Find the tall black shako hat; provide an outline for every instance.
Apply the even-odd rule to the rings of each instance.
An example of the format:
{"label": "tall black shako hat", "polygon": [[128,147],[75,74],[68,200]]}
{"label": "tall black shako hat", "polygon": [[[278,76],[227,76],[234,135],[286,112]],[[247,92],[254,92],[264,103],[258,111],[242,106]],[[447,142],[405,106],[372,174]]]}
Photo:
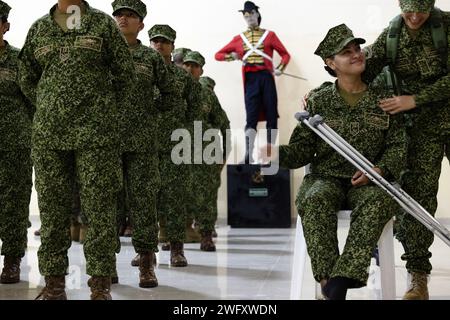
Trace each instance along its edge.
{"label": "tall black shako hat", "polygon": [[259,13],[258,23],[260,26],[262,18],[261,15],[261,14],[258,9],[260,8],[256,5],[256,4],[251,1],[246,1],[244,4],[244,9],[238,11],[244,14],[247,12],[250,13],[254,10]]}

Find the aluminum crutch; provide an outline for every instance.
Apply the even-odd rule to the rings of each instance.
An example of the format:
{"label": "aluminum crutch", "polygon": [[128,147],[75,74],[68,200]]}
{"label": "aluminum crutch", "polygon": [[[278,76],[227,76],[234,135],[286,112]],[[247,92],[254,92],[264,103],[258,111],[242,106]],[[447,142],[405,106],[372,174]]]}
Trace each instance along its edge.
{"label": "aluminum crutch", "polygon": [[380,182],[378,185],[391,195],[404,209],[430,230],[438,236],[450,246],[450,232],[442,225],[417,202],[403,190],[399,186],[395,186],[388,182],[380,175],[372,169],[375,166],[372,164],[333,130],[324,123],[322,117],[317,115],[309,119],[310,123],[323,133],[328,135],[331,139],[335,139],[338,146],[348,154],[358,161],[358,159],[363,161],[363,166],[365,170],[373,172],[373,177]]}
{"label": "aluminum crutch", "polygon": [[325,124],[321,116],[317,115],[311,118],[308,112],[296,113],[296,119],[306,125],[328,144],[357,168],[363,172],[369,179],[380,187],[396,200],[403,209],[410,214],[447,244],[450,246],[450,232],[404,191],[398,186],[392,184],[386,180],[373,169],[374,165],[349,144],[333,130]]}

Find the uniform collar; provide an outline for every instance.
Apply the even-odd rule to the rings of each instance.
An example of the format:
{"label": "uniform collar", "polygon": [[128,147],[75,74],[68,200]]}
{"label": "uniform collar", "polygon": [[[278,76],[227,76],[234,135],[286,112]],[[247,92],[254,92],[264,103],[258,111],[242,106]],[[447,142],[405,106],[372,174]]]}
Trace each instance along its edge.
{"label": "uniform collar", "polygon": [[5,39],[4,41],[5,43],[4,52],[1,56],[0,54],[0,63],[2,63],[8,59],[9,54],[10,50],[10,46],[8,42]]}
{"label": "uniform collar", "polygon": [[132,46],[129,45],[129,49],[132,51],[134,51],[140,48],[142,44],[142,42],[138,39],[137,38],[137,43]]}
{"label": "uniform collar", "polygon": [[[347,105],[347,103],[341,95],[340,95],[337,83],[338,81],[336,80],[333,85],[332,88],[332,93],[334,98],[343,103],[343,105]],[[359,101],[358,100],[357,106],[359,106],[363,100],[367,99],[367,96],[369,96],[371,91],[372,91],[372,87],[369,85],[368,85],[364,95],[363,95]],[[334,107],[336,108],[342,108],[341,106],[335,105]],[[333,104],[330,104],[330,107],[333,107],[333,106]]]}
{"label": "uniform collar", "polygon": [[261,27],[259,26],[255,28],[248,28],[247,31],[248,32],[262,31]]}
{"label": "uniform collar", "polygon": [[53,17],[53,14],[56,9],[58,4],[55,4],[50,10],[49,14],[47,18],[47,22],[51,24],[55,30],[56,33],[64,34],[73,33],[83,34],[87,32],[88,31],[90,26],[93,13],[93,9],[90,6],[87,1],[83,1],[83,3],[85,7],[86,12],[82,15],[81,20],[81,26],[79,29],[75,29],[69,30],[66,32],[63,31],[56,22]]}

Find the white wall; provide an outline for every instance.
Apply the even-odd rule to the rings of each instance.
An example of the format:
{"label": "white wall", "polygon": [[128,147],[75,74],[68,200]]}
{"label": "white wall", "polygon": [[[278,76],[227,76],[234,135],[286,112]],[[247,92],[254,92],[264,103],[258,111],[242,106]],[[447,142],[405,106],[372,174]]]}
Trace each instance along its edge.
{"label": "white wall", "polygon": [[[255,0],[262,15],[262,27],[275,31],[292,55],[292,60],[286,72],[301,75],[310,80],[306,82],[286,77],[277,78],[280,118],[279,122],[281,143],[286,143],[296,123],[293,115],[298,110],[301,97],[308,91],[322,82],[330,79],[324,70],[322,60],[313,54],[318,44],[323,38],[329,28],[344,22],[354,31],[355,35],[364,37],[370,44],[388,23],[393,16],[399,13],[397,0],[285,0],[281,1],[269,0]],[[206,59],[205,73],[215,79],[217,83],[216,91],[231,121],[232,128],[243,128],[245,123],[245,114],[240,63],[219,63],[214,60],[214,53],[231,40],[232,37],[245,29],[245,24],[238,10],[242,9],[244,0],[143,0],[148,6],[149,15],[146,20],[146,30],[156,23],[170,24],[178,32],[176,45],[180,47],[188,47],[202,52]],[[49,0],[6,0],[13,8],[10,17],[12,28],[6,37],[14,45],[19,46],[23,44],[28,28],[35,19],[46,13],[55,1]],[[438,217],[450,217],[450,172],[447,160],[443,165],[439,201]],[[219,208],[221,218],[226,217],[226,190],[224,182],[219,195]],[[108,13],[112,12],[109,0],[90,0],[91,5]],[[450,12],[450,0],[437,0],[437,6]],[[301,180],[301,172],[295,172],[293,197]],[[144,43],[149,44],[146,32],[140,36]]]}

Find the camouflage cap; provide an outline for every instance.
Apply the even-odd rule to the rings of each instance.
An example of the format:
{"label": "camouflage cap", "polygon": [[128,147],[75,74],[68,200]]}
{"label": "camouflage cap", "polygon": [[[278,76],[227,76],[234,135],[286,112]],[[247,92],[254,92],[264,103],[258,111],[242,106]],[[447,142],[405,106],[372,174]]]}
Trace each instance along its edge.
{"label": "camouflage cap", "polygon": [[0,0],[0,17],[3,17],[8,18],[9,13],[11,9],[11,7],[9,5],[4,2]]}
{"label": "camouflage cap", "polygon": [[148,33],[150,40],[151,40],[158,37],[162,37],[172,42],[175,42],[176,36],[176,31],[173,29],[168,25],[154,25],[148,32]]}
{"label": "camouflage cap", "polygon": [[205,65],[205,58],[197,51],[189,51],[184,58],[183,63],[192,62],[196,63],[202,67]]}
{"label": "camouflage cap", "polygon": [[116,0],[112,3],[113,11],[113,16],[114,16],[116,12],[122,9],[127,9],[131,10],[135,12],[143,19],[146,17],[147,13],[146,6],[142,1],[138,0]]}
{"label": "camouflage cap", "polygon": [[400,5],[402,12],[406,13],[410,12],[423,13],[429,13],[433,9],[435,2],[435,0],[400,0]]}
{"label": "camouflage cap", "polygon": [[174,57],[176,55],[177,55],[181,54],[184,58],[185,57],[187,53],[191,52],[193,50],[186,48],[176,48],[173,52]]}
{"label": "camouflage cap", "polygon": [[346,46],[352,41],[356,41],[358,44],[362,44],[366,42],[363,38],[355,38],[352,31],[344,24],[342,24],[337,26],[330,29],[327,34],[314,53],[319,56],[324,60],[338,53]]}
{"label": "camouflage cap", "polygon": [[208,87],[212,90],[214,90],[216,84],[214,80],[211,78],[207,76],[204,76],[199,79],[200,84],[202,84],[204,86]]}

